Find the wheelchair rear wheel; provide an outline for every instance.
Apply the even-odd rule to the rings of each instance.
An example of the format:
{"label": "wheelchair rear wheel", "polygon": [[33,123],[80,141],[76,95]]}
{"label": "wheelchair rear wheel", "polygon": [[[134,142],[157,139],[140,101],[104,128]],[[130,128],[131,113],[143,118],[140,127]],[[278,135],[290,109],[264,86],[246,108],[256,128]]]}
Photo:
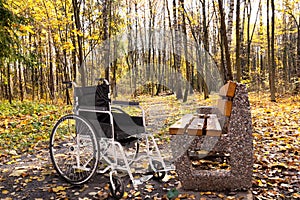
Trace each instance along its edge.
{"label": "wheelchair rear wheel", "polygon": [[57,173],[63,177],[67,181],[73,184],[82,184],[89,180],[94,174],[96,170],[98,162],[99,156],[98,144],[96,138],[95,132],[91,124],[84,118],[80,116],[71,114],[63,117],[56,123],[52,131],[50,138],[50,154],[52,162]]}

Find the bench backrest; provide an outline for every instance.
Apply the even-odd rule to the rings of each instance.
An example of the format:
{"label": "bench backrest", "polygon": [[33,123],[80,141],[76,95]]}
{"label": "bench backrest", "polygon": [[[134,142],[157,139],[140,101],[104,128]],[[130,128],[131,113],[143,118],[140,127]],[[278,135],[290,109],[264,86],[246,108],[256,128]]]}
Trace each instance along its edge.
{"label": "bench backrest", "polygon": [[217,103],[217,107],[221,114],[228,117],[231,115],[232,105],[232,101],[234,97],[235,93],[236,85],[237,85],[236,83],[232,81],[228,81],[225,85],[220,88],[219,94],[220,98],[219,98]]}
{"label": "bench backrest", "polygon": [[[202,107],[210,111],[203,113],[197,112],[201,114],[197,116],[193,114],[189,114],[185,115],[173,125],[169,127],[169,133],[172,135],[181,135],[186,133],[190,135],[195,135],[199,136],[203,135],[216,136],[220,136],[222,133],[222,128],[224,124],[224,119],[220,115],[228,117],[231,115],[232,107],[232,102],[234,97],[237,84],[234,82],[230,81],[222,87],[219,92],[220,99],[219,97],[216,107]],[[223,121],[222,124],[219,120]],[[228,125],[228,120],[226,120],[226,121]],[[224,132],[228,132],[225,129]]]}

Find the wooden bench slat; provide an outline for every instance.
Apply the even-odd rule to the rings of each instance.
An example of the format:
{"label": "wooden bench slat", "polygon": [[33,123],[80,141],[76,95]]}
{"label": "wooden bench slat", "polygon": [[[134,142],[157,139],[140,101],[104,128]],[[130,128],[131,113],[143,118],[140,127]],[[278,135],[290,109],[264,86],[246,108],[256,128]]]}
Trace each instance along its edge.
{"label": "wooden bench slat", "polygon": [[187,114],[185,115],[179,120],[174,124],[169,127],[169,134],[174,135],[180,135],[185,133],[187,127],[191,122],[192,118],[193,120],[194,115],[192,114]]}
{"label": "wooden bench slat", "polygon": [[[207,120],[207,125],[206,129],[205,134],[209,136],[220,136],[222,131],[220,124],[216,115],[214,114],[209,114]],[[187,133],[190,135],[197,136],[201,136],[204,134],[203,129],[205,119],[203,118],[195,117],[188,127],[187,128]]]}
{"label": "wooden bench slat", "polygon": [[236,85],[238,85],[234,82],[230,81],[229,82],[225,84],[225,85],[220,88],[219,95],[225,97],[232,97],[230,98],[234,97],[235,93]]}
{"label": "wooden bench slat", "polygon": [[222,129],[218,119],[216,115],[210,115],[210,116],[207,121],[206,135],[209,136],[221,136],[222,132]]}
{"label": "wooden bench slat", "polygon": [[190,135],[199,136],[203,135],[202,129],[204,124],[204,118],[195,117],[191,123],[187,128],[187,133]]}
{"label": "wooden bench slat", "polygon": [[218,109],[221,113],[222,114],[228,117],[231,115],[232,105],[232,101],[224,99],[218,99],[217,106]]}

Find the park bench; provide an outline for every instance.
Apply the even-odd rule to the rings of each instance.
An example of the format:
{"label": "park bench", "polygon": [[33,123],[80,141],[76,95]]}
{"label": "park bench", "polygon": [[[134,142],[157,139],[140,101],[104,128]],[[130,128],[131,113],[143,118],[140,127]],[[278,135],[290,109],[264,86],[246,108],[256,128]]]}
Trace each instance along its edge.
{"label": "park bench", "polygon": [[[190,190],[209,191],[239,190],[251,188],[252,184],[253,149],[252,126],[250,108],[247,89],[245,85],[230,81],[222,87],[219,92],[219,98],[215,107],[209,106],[201,107],[197,109],[197,114],[188,114],[184,116],[169,128],[169,134],[183,139],[188,137],[193,138],[187,150],[175,161],[176,171],[184,189]],[[213,165],[218,161],[220,166]]]}

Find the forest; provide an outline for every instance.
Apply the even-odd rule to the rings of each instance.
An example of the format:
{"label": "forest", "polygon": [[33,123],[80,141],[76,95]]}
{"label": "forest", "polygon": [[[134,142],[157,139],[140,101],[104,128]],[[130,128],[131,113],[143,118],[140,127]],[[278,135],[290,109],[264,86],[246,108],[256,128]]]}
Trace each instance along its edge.
{"label": "forest", "polygon": [[0,43],[1,47],[0,60],[0,83],[1,99],[20,100],[24,99],[54,101],[63,97],[64,93],[62,82],[71,80],[87,84],[92,83],[94,78],[104,77],[111,82],[115,97],[124,83],[121,79],[127,76],[125,84],[130,86],[134,95],[141,92],[153,95],[168,91],[175,92],[178,99],[186,99],[189,92],[199,91],[207,98],[213,84],[216,70],[221,83],[231,80],[246,83],[250,91],[269,91],[274,102],[276,95],[299,93],[300,65],[300,31],[299,4],[297,0],[290,1],[260,0],[223,0],[174,0],[154,1],[104,0],[100,1],[88,0],[34,0],[22,1],[0,0]]}
{"label": "forest", "polygon": [[[105,176],[99,175],[94,180],[80,187],[73,187],[60,179],[50,162],[49,153],[49,139],[55,123],[64,115],[72,112],[72,106],[66,104],[71,98],[71,90],[66,90],[65,81],[72,81],[79,86],[95,85],[98,78],[106,78],[110,82],[113,100],[138,100],[145,109],[147,124],[147,131],[154,133],[160,147],[165,147],[170,141],[167,129],[185,114],[191,114],[199,106],[212,104],[214,95],[220,87],[230,80],[246,84],[249,96],[251,110],[253,145],[253,165],[252,188],[248,191],[253,199],[299,199],[300,139],[300,0],[89,0],[0,0],[0,176],[0,199],[79,199],[109,199],[109,187]],[[180,191],[175,199],[246,199],[247,195],[234,192],[195,191],[191,193],[180,190],[180,182],[173,171],[166,182],[150,181],[135,189],[132,184],[128,184],[123,199],[168,199],[168,195]]]}

